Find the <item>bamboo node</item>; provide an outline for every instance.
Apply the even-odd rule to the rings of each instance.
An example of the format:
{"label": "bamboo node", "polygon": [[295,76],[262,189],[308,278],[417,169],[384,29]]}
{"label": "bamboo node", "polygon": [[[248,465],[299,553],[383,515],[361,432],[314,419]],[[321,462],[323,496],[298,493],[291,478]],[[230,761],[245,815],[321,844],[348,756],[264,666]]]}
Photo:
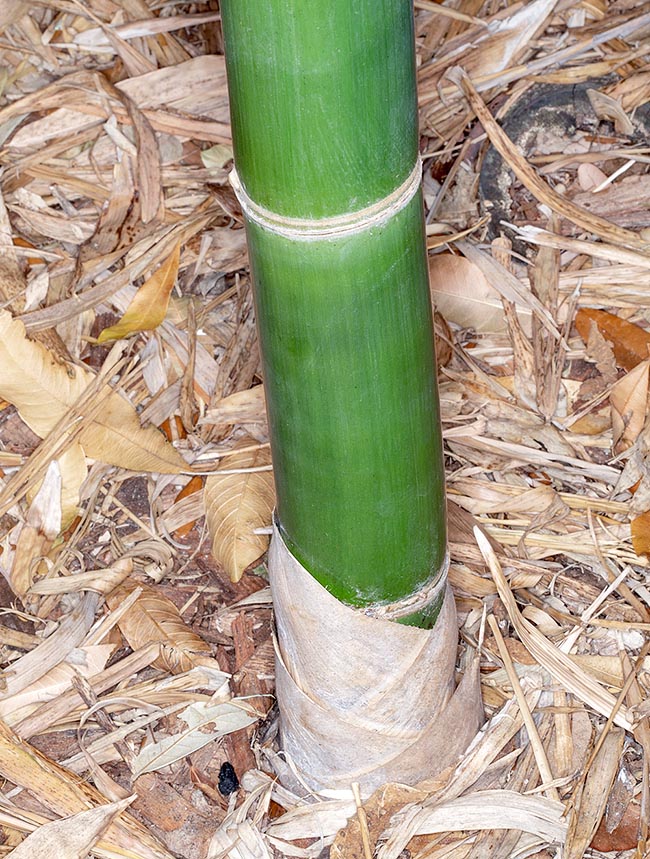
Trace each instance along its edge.
{"label": "bamboo node", "polygon": [[449,565],[449,552],[447,552],[439,570],[416,591],[402,599],[391,603],[376,603],[364,606],[361,610],[366,616],[394,621],[423,611],[429,607],[440,603],[445,594]]}
{"label": "bamboo node", "polygon": [[370,205],[355,211],[332,217],[314,219],[287,217],[272,211],[256,203],[248,194],[236,169],[232,169],[229,180],[246,218],[271,232],[293,239],[311,240],[332,239],[359,232],[382,224],[404,208],[412,199],[420,188],[422,173],[422,160],[418,157],[413,169],[405,181],[387,196]]}

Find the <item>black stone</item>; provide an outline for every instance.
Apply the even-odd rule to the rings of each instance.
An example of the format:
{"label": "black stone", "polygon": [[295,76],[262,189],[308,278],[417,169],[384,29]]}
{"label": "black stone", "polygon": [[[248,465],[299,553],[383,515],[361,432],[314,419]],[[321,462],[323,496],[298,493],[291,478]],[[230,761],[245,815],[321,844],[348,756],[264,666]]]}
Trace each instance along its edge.
{"label": "black stone", "polygon": [[218,791],[224,796],[228,796],[234,792],[239,788],[239,781],[233,766],[227,761],[222,764],[219,772],[218,783]]}

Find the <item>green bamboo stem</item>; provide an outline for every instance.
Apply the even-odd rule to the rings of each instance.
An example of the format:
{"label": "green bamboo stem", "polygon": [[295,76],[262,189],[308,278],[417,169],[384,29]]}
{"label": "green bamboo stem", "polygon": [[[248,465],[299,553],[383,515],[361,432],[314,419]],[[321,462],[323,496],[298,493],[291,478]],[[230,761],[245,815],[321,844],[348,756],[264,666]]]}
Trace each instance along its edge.
{"label": "green bamboo stem", "polygon": [[[433,334],[421,195],[418,189],[371,220],[365,208],[381,203],[407,184],[417,168],[417,123],[412,8],[409,0],[222,0],[235,158],[247,228],[270,426],[279,522],[288,547],[303,565],[340,600],[357,605],[398,600],[410,595],[441,571],[445,556],[445,504]],[[340,233],[326,220],[344,216],[358,222]]]}

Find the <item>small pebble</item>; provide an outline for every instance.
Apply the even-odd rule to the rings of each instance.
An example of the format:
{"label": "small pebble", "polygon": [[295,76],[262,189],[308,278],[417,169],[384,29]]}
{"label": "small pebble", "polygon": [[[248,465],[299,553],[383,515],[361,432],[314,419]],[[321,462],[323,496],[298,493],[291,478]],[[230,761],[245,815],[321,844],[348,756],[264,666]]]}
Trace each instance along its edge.
{"label": "small pebble", "polygon": [[227,761],[222,764],[219,772],[218,783],[218,791],[224,796],[228,796],[234,792],[239,788],[239,781],[233,766]]}

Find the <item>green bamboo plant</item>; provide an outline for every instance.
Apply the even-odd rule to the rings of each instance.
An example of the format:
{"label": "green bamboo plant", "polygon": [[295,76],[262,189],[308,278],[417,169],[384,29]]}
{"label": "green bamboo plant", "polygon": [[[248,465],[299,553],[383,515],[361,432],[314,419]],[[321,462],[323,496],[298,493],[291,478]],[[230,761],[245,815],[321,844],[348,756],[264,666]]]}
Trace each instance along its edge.
{"label": "green bamboo plant", "polygon": [[[304,566],[339,599],[357,606],[399,600],[426,584],[442,567],[445,554],[445,508],[432,318],[428,287],[419,162],[412,7],[408,0],[221,0],[230,96],[237,190],[245,212],[267,398],[280,528],[289,548]],[[410,619],[417,624],[431,622],[430,611]]]}

